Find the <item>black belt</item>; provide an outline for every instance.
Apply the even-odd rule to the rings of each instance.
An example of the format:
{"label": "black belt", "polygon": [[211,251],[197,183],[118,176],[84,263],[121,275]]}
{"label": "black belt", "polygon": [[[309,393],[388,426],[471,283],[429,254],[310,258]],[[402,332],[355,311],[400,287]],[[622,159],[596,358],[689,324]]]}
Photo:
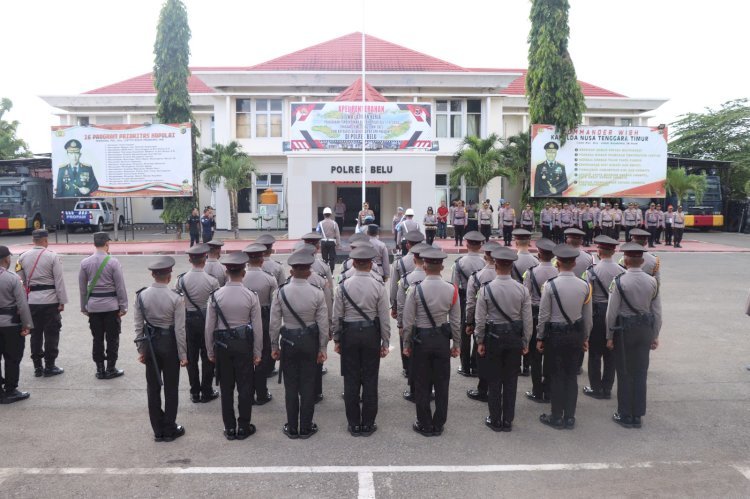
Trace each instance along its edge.
{"label": "black belt", "polygon": [[97,293],[93,292],[88,296],[92,297],[116,297],[117,295],[116,291],[112,291],[110,292],[101,292]]}
{"label": "black belt", "polygon": [[282,328],[281,333],[282,337],[290,336],[294,336],[298,337],[303,336],[307,334],[311,334],[317,330],[317,324],[314,324],[303,328],[292,329]]}
{"label": "black belt", "polygon": [[17,307],[13,306],[14,307],[6,307],[0,308],[0,315],[15,316],[17,313]]}
{"label": "black belt", "polygon": [[152,336],[161,336],[174,335],[175,331],[174,330],[174,326],[170,326],[165,328],[153,326],[149,328]]}
{"label": "black belt", "polygon": [[348,328],[357,328],[362,329],[376,327],[376,322],[372,320],[365,321],[364,319],[360,321],[344,321],[343,325],[345,329]]}
{"label": "black belt", "polygon": [[31,285],[28,289],[32,292],[37,291],[48,290],[52,290],[56,289],[55,285]]}
{"label": "black belt", "polygon": [[252,328],[243,325],[243,326],[236,327],[231,329],[226,329],[216,330],[215,335],[218,340],[224,341],[228,339],[247,339],[252,333]]}
{"label": "black belt", "polygon": [[189,317],[198,317],[202,318],[205,317],[205,311],[197,310],[186,310],[186,316]]}
{"label": "black belt", "polygon": [[548,323],[547,332],[553,334],[566,334],[576,332],[578,332],[580,326],[582,326],[582,321],[580,318],[571,325],[566,322],[552,323]]}
{"label": "black belt", "polygon": [[415,333],[423,337],[426,336],[444,336],[444,335],[439,328],[434,328],[430,327],[424,328],[417,327],[413,329]]}
{"label": "black belt", "polygon": [[336,241],[334,240],[324,240],[320,242],[323,244],[336,244]]}

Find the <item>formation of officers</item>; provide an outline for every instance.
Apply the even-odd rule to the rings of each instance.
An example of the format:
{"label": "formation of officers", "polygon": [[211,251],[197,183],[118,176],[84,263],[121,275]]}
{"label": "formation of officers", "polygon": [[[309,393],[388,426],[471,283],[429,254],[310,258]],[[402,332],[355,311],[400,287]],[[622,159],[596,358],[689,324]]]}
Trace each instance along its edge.
{"label": "formation of officers", "polygon": [[[532,401],[552,404],[539,422],[560,430],[575,427],[578,373],[587,350],[589,384],[582,393],[597,399],[609,399],[617,378],[617,408],[612,420],[627,428],[639,428],[646,408],[646,381],[650,350],[657,348],[661,320],[658,259],[644,249],[650,233],[637,228],[630,231],[633,241],[622,246],[623,257],[615,263],[618,241],[603,234],[595,238],[598,259],[580,249],[586,233],[574,228],[565,231],[566,243],[557,244],[544,237],[536,243],[537,257],[530,252],[531,233],[523,228],[511,231],[516,248],[504,247],[475,230],[463,236],[468,251],[453,264],[450,281],[441,279],[447,254],[427,243],[419,230],[405,234],[407,254],[390,265],[375,225],[349,239],[351,250],[335,285],[330,267],[320,256],[322,232],[308,232],[288,259],[289,278],[283,265],[271,259],[275,238],[265,233],[242,251],[221,256],[221,240],[193,246],[186,253],[192,267],[170,287],[175,259],[167,256],[151,261],[152,284],[135,292],[135,340],[140,362],[145,364],[148,410],[155,441],[170,442],[186,433],[177,422],[179,368],[187,367],[192,403],[206,403],[220,397],[225,438],[240,441],[256,433],[251,408],[271,402],[266,380],[277,373],[285,388],[286,421],[281,430],[290,439],[307,439],[319,431],[314,419],[315,404],[322,399],[322,378],[329,339],[340,357],[347,428],[352,436],[370,436],[377,430],[379,361],[390,353],[391,317],[396,321],[404,377],[409,378],[404,398],[416,404],[415,432],[425,436],[441,436],[447,421],[451,357],[461,357],[460,375],[479,378],[477,388],[467,392],[468,397],[489,404],[485,425],[497,433],[513,430],[518,376],[531,374],[532,388],[525,396]],[[2,402],[7,404],[30,397],[17,389],[25,336],[30,332],[35,375],[50,377],[64,372],[55,363],[63,308],[67,300],[59,257],[47,248],[47,232],[41,229],[33,232],[34,248],[19,256],[15,274],[9,271],[11,253],[0,245],[0,351],[5,365]],[[121,318],[129,309],[121,266],[109,253],[107,233],[94,234],[95,253],[81,262],[79,277],[81,312],[89,317],[97,379],[108,380],[124,375],[117,367]]]}

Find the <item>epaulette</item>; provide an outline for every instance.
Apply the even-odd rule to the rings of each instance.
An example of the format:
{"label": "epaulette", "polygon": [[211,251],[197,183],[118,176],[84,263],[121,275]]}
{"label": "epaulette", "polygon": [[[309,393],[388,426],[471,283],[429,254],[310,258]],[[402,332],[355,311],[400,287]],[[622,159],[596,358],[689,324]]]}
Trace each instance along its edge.
{"label": "epaulette", "polygon": [[289,284],[290,280],[288,277],[287,280],[279,286],[278,285],[278,289],[280,289],[288,284]]}
{"label": "epaulette", "polygon": [[264,269],[262,269],[263,272],[272,277],[275,277],[272,273]]}
{"label": "epaulette", "polygon": [[476,270],[472,272],[471,271],[471,276],[473,276],[478,273],[482,271],[483,270],[485,269],[483,268],[481,269]]}
{"label": "epaulette", "polygon": [[221,289],[223,288],[219,288],[217,289],[212,291],[208,294],[212,295],[220,289]]}
{"label": "epaulette", "polygon": [[275,260],[269,260],[272,261],[277,264],[281,266],[282,266],[284,265],[280,262]]}
{"label": "epaulette", "polygon": [[135,292],[136,295],[140,294],[143,290],[147,289],[147,287],[143,287],[139,289]]}
{"label": "epaulette", "polygon": [[320,290],[321,291],[323,291],[323,288],[313,283],[308,281],[309,284],[314,287]]}
{"label": "epaulette", "polygon": [[659,273],[660,265],[660,259],[658,256],[654,255],[656,262],[653,271],[651,275],[654,276],[658,271]]}
{"label": "epaulette", "polygon": [[184,296],[184,292],[182,290],[175,288],[171,290],[176,294],[181,295],[179,296]]}

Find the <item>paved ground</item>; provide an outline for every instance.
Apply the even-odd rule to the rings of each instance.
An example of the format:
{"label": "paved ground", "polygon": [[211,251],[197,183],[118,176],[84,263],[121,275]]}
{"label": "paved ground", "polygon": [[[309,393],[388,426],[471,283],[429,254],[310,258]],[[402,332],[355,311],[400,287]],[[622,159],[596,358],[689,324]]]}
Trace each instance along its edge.
{"label": "paved ground", "polygon": [[[648,412],[641,430],[624,430],[609,420],[616,403],[579,397],[577,429],[559,432],[540,425],[536,418],[546,408],[519,397],[513,433],[493,433],[483,426],[487,406],[467,399],[464,394],[474,381],[452,374],[449,419],[443,437],[426,439],[410,431],[415,407],[399,397],[405,385],[395,351],[385,359],[381,367],[379,431],[370,439],[354,439],[346,433],[338,359],[332,351],[324,384],[325,399],[315,410],[321,432],[308,441],[289,441],[279,431],[284,419],[282,387],[270,384],[275,401],[252,412],[259,433],[244,442],[224,441],[218,403],[191,405],[183,370],[178,421],[187,427],[187,436],[173,443],[153,443],[146,408],[144,367],[135,361],[131,312],[124,319],[120,363],[127,375],[112,381],[96,381],[90,354],[91,339],[84,318],[78,311],[77,286],[71,285],[72,302],[64,313],[60,360],[67,373],[55,378],[34,378],[29,358],[22,365],[22,387],[33,394],[28,401],[0,408],[0,496],[5,497],[169,497],[217,494],[227,497],[445,497],[449,496],[622,497],[747,497],[750,493],[750,444],[748,402],[750,347],[746,338],[750,320],[743,312],[750,274],[747,254],[663,253],[662,260],[664,323],[660,347],[651,357]],[[149,257],[121,257],[130,293],[149,282],[144,268]],[[64,257],[67,283],[74,283],[80,256]],[[519,395],[529,388],[529,379],[519,380]],[[188,267],[181,257],[178,272]],[[581,386],[586,383],[586,373],[578,379]]]}

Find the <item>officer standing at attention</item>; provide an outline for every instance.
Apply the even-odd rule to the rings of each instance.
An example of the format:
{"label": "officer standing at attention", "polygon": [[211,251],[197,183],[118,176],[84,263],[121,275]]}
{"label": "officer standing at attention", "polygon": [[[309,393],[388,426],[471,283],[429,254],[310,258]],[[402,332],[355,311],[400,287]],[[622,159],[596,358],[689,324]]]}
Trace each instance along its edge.
{"label": "officer standing at attention", "polygon": [[[217,364],[217,377],[221,391],[222,416],[224,425],[224,435],[227,440],[242,440],[254,434],[257,428],[250,423],[253,400],[253,388],[254,366],[260,365],[263,345],[262,322],[260,306],[257,295],[245,287],[242,283],[248,258],[244,253],[236,252],[222,256],[221,263],[226,267],[229,280],[226,285],[212,293],[208,303],[205,326],[205,340],[209,359]],[[234,402],[234,394],[235,386],[237,390],[238,408],[237,419],[235,419]]]}
{"label": "officer standing at attention", "polygon": [[[370,239],[367,235],[360,232],[356,232],[351,236],[349,237],[348,242],[351,250],[356,242],[365,242],[372,245]],[[352,268],[352,261],[348,256],[342,263],[340,268],[339,279],[350,269]]]}
{"label": "officer standing at attention", "polygon": [[335,352],[341,355],[341,371],[344,378],[344,396],[348,429],[352,436],[369,436],[377,430],[375,420],[378,409],[378,376],[381,358],[385,358],[389,351],[390,331],[389,307],[387,293],[384,285],[373,278],[370,272],[376,253],[373,247],[361,246],[353,250],[350,256],[354,261],[356,273],[338,286],[334,298],[334,316],[340,319],[333,324],[333,336]]}
{"label": "officer standing at attention", "polygon": [[[646,228],[649,234],[648,243],[648,248],[653,248],[656,242],[658,244],[659,218],[659,214],[655,208],[655,204],[651,203],[649,208],[645,214],[645,222]],[[631,235],[632,237],[632,230]]]}
{"label": "officer standing at attention", "polygon": [[549,375],[550,367],[549,362],[545,361],[543,353],[538,351],[536,347],[537,337],[537,326],[539,315],[539,306],[543,287],[548,280],[558,275],[558,269],[552,264],[554,244],[551,240],[543,238],[536,242],[540,264],[530,268],[524,275],[524,286],[530,292],[533,322],[533,330],[530,345],[529,360],[532,385],[532,390],[525,393],[526,397],[534,402],[543,403],[550,401],[550,380]]}
{"label": "officer standing at attention", "polygon": [[[62,264],[59,256],[48,248],[48,231],[43,228],[32,231],[33,248],[23,253],[18,259],[16,265],[16,272],[24,284],[34,327],[31,332],[31,356],[36,377],[49,377],[62,374],[65,370],[56,366],[55,362],[59,352],[58,348],[61,326],[61,313],[68,300],[64,281]],[[43,359],[45,364],[42,368]]]}
{"label": "officer standing at attention", "polygon": [[527,354],[533,326],[530,296],[528,290],[510,277],[512,264],[519,257],[513,250],[503,247],[493,251],[491,255],[495,262],[496,278],[482,286],[477,299],[476,314],[475,341],[478,345],[479,366],[483,377],[488,380],[488,397],[489,415],[485,420],[485,424],[494,431],[511,431],[514,418],[518,376],[518,370],[521,354]]}
{"label": "officer standing at attention", "polygon": [[283,264],[270,258],[273,253],[274,253],[273,246],[276,241],[275,237],[273,235],[266,233],[258,236],[254,242],[260,244],[266,245],[266,251],[264,254],[263,270],[272,275],[276,280],[279,286],[283,285],[286,281],[287,277]]}
{"label": "officer standing at attention", "polygon": [[682,248],[681,243],[685,226],[685,215],[682,206],[678,206],[677,211],[674,215],[673,221],[674,239],[674,248]]}
{"label": "officer standing at attention", "polygon": [[628,204],[628,208],[624,211],[623,216],[623,224],[625,228],[625,238],[626,242],[630,242],[631,239],[630,232],[633,229],[638,225],[638,215],[639,211],[635,209],[635,205],[632,202]]}
{"label": "officer standing at attention", "polygon": [[499,224],[501,227],[505,246],[510,246],[512,239],[512,233],[516,223],[516,215],[515,210],[511,207],[509,202],[505,202],[505,207],[501,213],[499,213]]}
{"label": "officer standing at attention", "polygon": [[[641,267],[644,272],[653,277],[660,283],[660,258],[644,250],[642,257],[644,261]],[[631,230],[631,235],[632,241],[644,247],[646,246],[650,233],[645,230],[639,228]],[[618,262],[623,267],[625,266],[624,257]]]}
{"label": "officer standing at attention", "polygon": [[[456,358],[460,353],[461,321],[460,306],[457,286],[440,279],[444,261],[447,255],[435,248],[424,251],[420,255],[424,261],[426,277],[423,281],[410,287],[405,303],[403,315],[404,337],[404,354],[408,357],[414,355],[411,366],[413,370],[417,419],[413,426],[413,430],[425,436],[441,436],[447,418],[450,371],[450,357]],[[430,401],[433,387],[435,391],[435,413],[431,412]]]}
{"label": "officer standing at attention", "polygon": [[610,285],[615,277],[624,272],[623,268],[612,260],[619,242],[607,236],[599,236],[594,240],[598,248],[599,262],[588,268],[584,275],[592,290],[592,303],[593,323],[589,341],[588,362],[588,375],[590,385],[583,388],[583,394],[596,399],[611,399],[611,391],[615,378],[615,365],[613,356],[606,346],[606,316]]}
{"label": "officer standing at attention", "polygon": [[479,231],[471,231],[464,236],[468,253],[458,258],[453,265],[451,281],[458,289],[460,308],[461,332],[460,341],[461,363],[457,373],[468,378],[477,375],[473,372],[475,366],[471,358],[471,337],[473,330],[473,317],[466,316],[466,307],[468,282],[471,274],[485,266],[484,256],[480,251],[485,239]]}
{"label": "officer standing at attention", "polygon": [[410,250],[415,245],[424,241],[424,235],[418,231],[407,232],[404,238],[405,244],[408,254],[400,257],[396,256],[391,267],[390,280],[390,294],[391,316],[396,319],[396,299],[398,287],[398,283],[402,277],[413,270],[415,265],[413,255]]}
{"label": "officer standing at attention", "polygon": [[389,253],[386,245],[378,238],[379,226],[375,224],[370,224],[367,228],[367,234],[370,238],[370,242],[379,254],[374,260],[374,264],[377,266],[376,271],[381,274],[385,283],[390,275],[390,268]]}
{"label": "officer standing at attention", "polygon": [[610,288],[610,296],[606,319],[607,327],[607,347],[615,352],[618,388],[618,410],[612,417],[615,422],[627,428],[640,428],[642,424],[641,419],[646,413],[647,374],[649,363],[649,352],[659,347],[659,333],[662,325],[661,306],[658,281],[641,270],[645,249],[638,244],[629,243],[622,246],[625,257],[626,272],[615,278]]}
{"label": "officer standing at attention", "polygon": [[[154,279],[154,283],[149,287],[140,289],[136,293],[134,322],[139,361],[146,365],[146,376],[149,414],[155,442],[170,442],[184,435],[185,427],[175,424],[178,406],[179,369],[188,365],[185,325],[185,305],[183,296],[168,289],[175,261],[172,257],[166,256],[153,261],[148,267]],[[164,407],[162,410],[161,389],[162,384],[164,388]]]}
{"label": "officer standing at attention", "polygon": [[0,246],[0,357],[4,366],[0,376],[0,404],[9,404],[29,398],[30,393],[17,390],[19,380],[20,366],[25,345],[25,338],[30,332],[33,327],[31,315],[23,286],[18,276],[8,270],[11,262],[11,254],[7,246]]}
{"label": "officer standing at attention", "polygon": [[[121,376],[124,372],[116,367],[121,329],[121,317],[127,313],[128,301],[126,288],[121,266],[118,260],[109,255],[109,235],[105,232],[97,232],[93,237],[96,250],[94,254],[82,260],[79,273],[79,285],[81,312],[88,317],[90,329],[93,337],[93,359],[96,365],[96,379],[110,379]],[[107,346],[105,354],[105,338]],[[105,370],[105,358],[107,365]]]}
{"label": "officer standing at attention", "polygon": [[332,212],[330,208],[326,207],[323,211],[324,219],[319,222],[315,230],[322,236],[321,247],[322,258],[330,267],[332,273],[336,263],[336,249],[340,247],[341,241],[339,225],[331,218]]}
{"label": "officer standing at attention", "polygon": [[[338,283],[342,282],[356,273],[356,270],[353,264],[354,259],[348,258],[346,262],[347,262],[347,270],[339,275]],[[351,250],[362,246],[371,247],[375,248],[369,241],[359,240],[350,243]],[[384,282],[383,281],[381,274],[375,270],[371,270],[370,273],[374,278],[380,282]],[[315,277],[319,277],[316,273],[311,274]],[[331,310],[332,312],[332,305]]]}
{"label": "officer standing at attention", "polygon": [[584,232],[576,228],[572,228],[565,230],[566,243],[579,251],[577,256],[575,265],[573,269],[573,273],[580,278],[583,276],[583,272],[593,264],[593,256],[582,248],[583,237],[586,236]]}
{"label": "officer standing at attention", "polygon": [[[539,261],[535,256],[531,254],[529,250],[531,239],[531,232],[524,229],[514,229],[513,235],[517,251],[518,259],[511,264],[511,278],[522,284],[523,284],[523,277],[528,269],[534,266],[538,265]],[[521,370],[521,376],[529,376],[530,372],[530,358],[528,352],[523,355]]]}
{"label": "officer standing at attention", "polygon": [[521,214],[521,228],[526,230],[532,233],[534,230],[534,211],[530,204],[526,204],[524,209]]}
{"label": "officer standing at attention", "polygon": [[313,421],[315,398],[315,377],[317,365],[324,363],[327,357],[326,351],[329,338],[329,321],[323,290],[311,284],[308,280],[312,272],[311,267],[315,257],[308,251],[297,251],[289,257],[288,262],[292,270],[289,283],[281,286],[274,296],[271,307],[270,335],[273,359],[281,359],[281,371],[284,378],[287,421],[282,430],[291,439],[308,438],[318,431],[318,427]]}
{"label": "officer standing at attention", "polygon": [[552,239],[552,228],[554,221],[554,216],[553,211],[550,207],[550,203],[548,201],[545,205],[544,209],[541,210],[539,217],[539,224],[541,228],[543,238]]}
{"label": "officer standing at attention", "polygon": [[212,240],[207,243],[208,247],[208,257],[204,266],[204,271],[209,275],[215,278],[218,282],[220,287],[226,283],[226,276],[224,267],[218,262],[221,255],[221,249],[224,244],[223,241],[217,240]]}
{"label": "officer standing at attention", "polygon": [[408,208],[405,213],[404,218],[398,226],[397,246],[402,250],[402,256],[406,256],[408,252],[408,248],[406,246],[404,241],[407,235],[411,232],[417,232],[421,233],[421,228],[419,223],[414,218],[415,213],[412,208]]}
{"label": "officer standing at attention", "polygon": [[[189,272],[179,275],[177,279],[176,289],[184,298],[186,309],[186,320],[185,325],[187,342],[188,362],[187,369],[190,386],[191,402],[196,403],[207,403],[217,398],[219,394],[212,386],[214,374],[214,364],[209,358],[207,346],[205,340],[206,310],[211,293],[220,288],[219,283],[214,277],[205,272],[206,255],[210,247],[206,244],[197,244],[186,251],[188,255],[192,268]],[[202,377],[199,369],[199,358],[202,372]]]}
{"label": "officer standing at attention", "polygon": [[267,378],[273,368],[273,361],[271,357],[271,351],[269,329],[271,301],[278,288],[276,281],[272,276],[262,270],[263,255],[267,248],[263,244],[254,243],[242,250],[249,258],[246,274],[242,282],[244,286],[256,294],[260,303],[263,340],[263,346],[261,356],[261,363],[255,367],[255,373],[253,378],[255,398],[255,405],[263,405],[271,401],[272,397],[267,388]]}
{"label": "officer standing at attention", "polygon": [[546,355],[545,362],[550,362],[551,386],[551,414],[542,414],[539,419],[542,423],[557,429],[572,429],[575,425],[575,416],[578,388],[576,375],[579,367],[580,352],[586,349],[588,336],[592,326],[591,289],[589,284],[573,273],[579,250],[566,244],[555,246],[553,252],[557,259],[560,273],[558,277],[549,279],[542,289],[537,336],[537,349]]}

